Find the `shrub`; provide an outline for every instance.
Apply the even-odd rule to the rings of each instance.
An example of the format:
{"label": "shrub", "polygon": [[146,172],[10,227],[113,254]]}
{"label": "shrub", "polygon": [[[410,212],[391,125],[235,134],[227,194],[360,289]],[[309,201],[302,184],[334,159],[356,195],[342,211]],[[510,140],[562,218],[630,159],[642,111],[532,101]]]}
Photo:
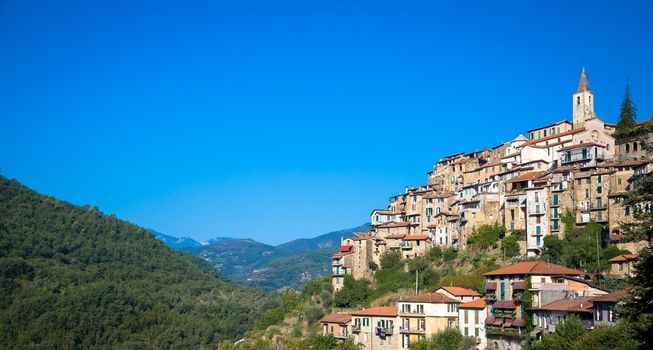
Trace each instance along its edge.
{"label": "shrub", "polygon": [[505,235],[506,229],[504,225],[499,226],[496,222],[492,225],[487,224],[481,225],[478,229],[474,229],[472,233],[468,239],[469,244],[480,249],[487,249],[495,245],[499,239]]}
{"label": "shrub", "polygon": [[503,238],[502,243],[502,247],[506,256],[508,257],[512,257],[520,255],[520,248],[516,236],[510,235],[512,236],[507,236]]}
{"label": "shrub", "polygon": [[381,268],[384,269],[391,269],[400,266],[401,262],[401,254],[398,250],[392,249],[388,251],[381,255],[380,260]]}
{"label": "shrub", "polygon": [[443,253],[443,257],[445,262],[450,262],[456,259],[458,252],[453,248],[446,248]]}
{"label": "shrub", "polygon": [[320,307],[315,306],[311,306],[304,311],[304,319],[310,324],[317,322],[324,315]]}
{"label": "shrub", "polygon": [[366,300],[370,293],[369,281],[362,279],[357,280],[347,274],[344,279],[343,288],[336,293],[334,299],[335,305],[339,307],[353,307],[361,305]]}
{"label": "shrub", "polygon": [[435,247],[431,248],[427,254],[427,257],[432,261],[436,263],[440,261],[441,260],[443,256],[443,252],[442,248],[438,246],[433,246]]}

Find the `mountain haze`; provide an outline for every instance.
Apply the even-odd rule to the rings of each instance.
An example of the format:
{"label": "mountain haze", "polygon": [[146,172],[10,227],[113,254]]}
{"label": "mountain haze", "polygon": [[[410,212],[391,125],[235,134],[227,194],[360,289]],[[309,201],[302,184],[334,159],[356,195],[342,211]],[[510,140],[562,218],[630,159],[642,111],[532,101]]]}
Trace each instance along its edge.
{"label": "mountain haze", "polygon": [[209,262],[232,280],[245,286],[258,287],[268,290],[276,290],[288,287],[299,289],[305,283],[320,276],[329,275],[331,267],[329,257],[340,244],[341,237],[347,237],[358,231],[367,232],[370,228],[369,223],[353,228],[332,232],[308,239],[302,238],[275,246],[265,244],[249,239],[225,239],[212,244],[195,247],[183,248],[183,250],[203,258]]}

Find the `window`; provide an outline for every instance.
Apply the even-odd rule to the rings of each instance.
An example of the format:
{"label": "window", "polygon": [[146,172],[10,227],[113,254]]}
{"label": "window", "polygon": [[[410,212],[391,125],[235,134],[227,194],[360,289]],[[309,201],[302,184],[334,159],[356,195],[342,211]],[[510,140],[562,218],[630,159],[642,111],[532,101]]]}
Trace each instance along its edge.
{"label": "window", "polygon": [[554,194],[553,197],[553,205],[558,205],[558,194]]}
{"label": "window", "polygon": [[630,207],[625,207],[625,216],[629,216],[630,214]]}
{"label": "window", "polygon": [[637,152],[638,148],[638,146],[637,142],[633,142],[633,152]]}
{"label": "window", "polygon": [[468,310],[464,310],[464,323],[467,324],[469,322],[468,317]]}
{"label": "window", "polygon": [[475,328],[475,337],[479,337],[479,329],[477,328]]}
{"label": "window", "polygon": [[536,234],[539,234],[537,235],[541,234],[541,226],[536,226]]}
{"label": "window", "polygon": [[602,193],[602,188],[601,186],[597,186],[597,193],[600,194]]}
{"label": "window", "polygon": [[603,212],[601,211],[599,211],[598,214],[598,221],[602,221],[603,218],[602,217]]}
{"label": "window", "polygon": [[468,331],[468,327],[465,327],[464,330],[464,336],[467,336],[465,337],[469,336]]}
{"label": "window", "polygon": [[600,175],[598,176],[597,177],[597,181],[598,183],[602,183],[602,176]]}
{"label": "window", "polygon": [[630,152],[630,146],[631,145],[627,144],[625,146],[625,152],[628,153]]}
{"label": "window", "polygon": [[363,326],[367,327],[368,325],[369,327],[369,318],[363,318]]}
{"label": "window", "polygon": [[505,300],[505,282],[500,282],[500,300]]}
{"label": "window", "polygon": [[536,239],[536,246],[539,246],[537,247],[541,246],[541,236],[537,236]]}
{"label": "window", "polygon": [[580,96],[577,96],[577,104],[580,104]]}
{"label": "window", "polygon": [[602,207],[602,198],[597,198],[597,206],[598,208]]}
{"label": "window", "polygon": [[585,198],[588,199],[589,197],[589,189],[585,189]]}
{"label": "window", "polygon": [[474,319],[475,317],[475,322],[473,323],[478,324],[479,324],[479,310],[475,310],[474,314],[475,313]]}
{"label": "window", "polygon": [[622,179],[620,178],[617,179],[617,184],[620,185],[622,184]]}

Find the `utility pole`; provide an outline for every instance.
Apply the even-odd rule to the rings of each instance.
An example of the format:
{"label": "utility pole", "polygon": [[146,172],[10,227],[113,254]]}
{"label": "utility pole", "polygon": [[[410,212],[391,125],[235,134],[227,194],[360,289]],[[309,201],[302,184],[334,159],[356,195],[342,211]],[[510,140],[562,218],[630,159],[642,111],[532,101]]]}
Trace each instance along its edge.
{"label": "utility pole", "polygon": [[418,285],[419,275],[419,271],[417,268],[416,272],[416,276],[415,289],[415,295],[418,295]]}

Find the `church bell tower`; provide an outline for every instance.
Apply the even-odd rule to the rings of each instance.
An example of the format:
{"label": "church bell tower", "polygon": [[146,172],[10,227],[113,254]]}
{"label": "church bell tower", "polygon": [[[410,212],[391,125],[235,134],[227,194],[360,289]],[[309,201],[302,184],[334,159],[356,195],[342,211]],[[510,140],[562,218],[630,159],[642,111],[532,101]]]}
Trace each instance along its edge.
{"label": "church bell tower", "polygon": [[594,110],[594,93],[590,90],[586,72],[583,66],[577,91],[573,95],[573,128],[580,127],[588,120],[596,117]]}

